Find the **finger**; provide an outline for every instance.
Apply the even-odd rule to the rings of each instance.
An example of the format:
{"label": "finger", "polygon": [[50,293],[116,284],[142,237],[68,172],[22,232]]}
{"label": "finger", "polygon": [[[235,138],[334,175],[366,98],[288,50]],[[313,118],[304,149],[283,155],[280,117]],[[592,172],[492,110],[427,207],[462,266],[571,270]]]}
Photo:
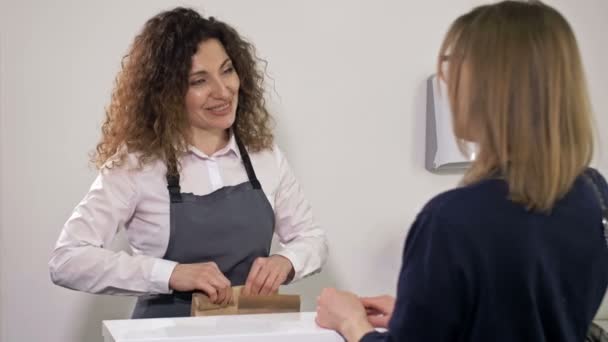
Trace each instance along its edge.
{"label": "finger", "polygon": [[315,319],[316,324],[320,327],[325,329],[329,328],[328,323],[326,320],[330,320],[325,316],[324,312],[318,312],[318,313]]}
{"label": "finger", "polygon": [[226,288],[231,288],[231,282],[224,274],[220,272],[221,277],[219,278],[221,279],[223,283]]}
{"label": "finger", "polygon": [[249,273],[246,282],[245,287],[243,290],[243,295],[247,295],[251,294],[254,280],[255,280],[262,266],[262,260],[263,259],[259,258],[255,260]]}
{"label": "finger", "polygon": [[251,294],[256,295],[262,294],[261,293],[261,291],[266,281],[266,280],[270,274],[270,271],[268,267],[262,267],[259,271],[256,277],[253,281],[251,290]]}
{"label": "finger", "polygon": [[375,309],[371,308],[365,308],[366,310],[367,315],[380,315],[384,314],[384,313]]}
{"label": "finger", "polygon": [[315,323],[320,327],[324,327],[322,317],[320,316],[319,309],[317,309],[317,314],[315,318]]}
{"label": "finger", "polygon": [[224,288],[219,291],[218,292],[218,304],[222,306],[228,305],[227,304],[229,297],[229,290],[228,288]]}
{"label": "finger", "polygon": [[214,276],[217,280],[221,282],[221,286],[225,288],[231,286],[231,282],[230,281],[216,265],[209,270],[209,272],[213,278]]}
{"label": "finger", "polygon": [[277,294],[280,287],[284,282],[286,278],[286,275],[282,274],[281,275],[280,271],[272,285],[271,295],[272,294]]}
{"label": "finger", "polygon": [[223,303],[225,300],[227,295],[227,291],[228,287],[225,286],[225,282],[220,278],[219,277],[209,278],[209,283],[215,288],[217,293],[217,297],[214,303],[219,304]]}
{"label": "finger", "polygon": [[386,311],[381,302],[376,298],[361,298],[361,302],[366,309],[369,309],[377,311],[383,313],[387,313],[384,311]]}
{"label": "finger", "polygon": [[226,299],[227,295],[227,289],[222,287],[217,289],[218,293],[217,304],[223,305]]}
{"label": "finger", "polygon": [[373,304],[378,302],[378,301],[377,297],[360,297],[361,302],[365,305],[368,306],[374,305]]}
{"label": "finger", "polygon": [[369,322],[373,327],[386,328],[388,327],[388,323],[389,319],[387,316],[381,315],[375,315],[373,316],[368,316],[368,320]]}
{"label": "finger", "polygon": [[218,265],[216,264],[218,263],[212,262],[207,263],[214,269],[219,271],[220,269]]}
{"label": "finger", "polygon": [[227,294],[225,302],[222,304],[227,305],[228,305],[232,304],[233,300],[233,290],[230,286],[227,290]]}
{"label": "finger", "polygon": [[[277,281],[280,272],[276,270],[271,270],[260,292],[261,295],[272,295],[275,290],[274,286]],[[278,288],[278,284],[277,283],[276,288]]]}
{"label": "finger", "polygon": [[231,304],[232,303],[232,299],[233,293],[232,295],[233,290],[232,287],[228,287],[224,289],[225,295],[223,300],[221,303],[221,305],[226,306]]}
{"label": "finger", "polygon": [[364,297],[360,297],[360,300],[369,302],[378,303],[385,303],[391,299],[393,297],[386,295],[381,295],[383,296]]}
{"label": "finger", "polygon": [[205,282],[206,283],[199,284],[198,289],[202,291],[207,294],[211,303],[215,303],[217,299],[217,292],[215,288],[211,285]]}

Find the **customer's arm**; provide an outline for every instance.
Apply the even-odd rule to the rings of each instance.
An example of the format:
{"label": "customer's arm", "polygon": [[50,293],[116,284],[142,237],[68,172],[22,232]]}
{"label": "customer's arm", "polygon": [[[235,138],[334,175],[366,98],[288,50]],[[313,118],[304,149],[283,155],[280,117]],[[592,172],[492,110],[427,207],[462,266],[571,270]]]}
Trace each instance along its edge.
{"label": "customer's arm", "polygon": [[383,341],[430,341],[437,342],[457,340],[462,319],[466,312],[464,308],[467,299],[465,274],[461,265],[459,265],[458,249],[463,248],[457,244],[455,237],[458,232],[435,215],[427,211],[423,211],[412,226],[404,250],[402,267],[399,278],[396,304],[389,325],[388,331],[383,333],[371,332],[360,340],[364,342]]}

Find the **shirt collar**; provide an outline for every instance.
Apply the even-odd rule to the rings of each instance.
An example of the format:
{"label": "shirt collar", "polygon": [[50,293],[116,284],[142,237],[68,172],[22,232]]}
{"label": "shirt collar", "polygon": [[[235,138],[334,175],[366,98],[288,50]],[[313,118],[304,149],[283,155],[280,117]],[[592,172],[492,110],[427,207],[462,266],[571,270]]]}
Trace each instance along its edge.
{"label": "shirt collar", "polygon": [[230,137],[228,142],[226,146],[217,151],[210,156],[200,150],[193,145],[189,145],[188,148],[189,152],[190,152],[201,158],[206,159],[211,159],[228,155],[232,155],[236,156],[240,158],[241,157],[234,133],[231,129],[230,131]]}

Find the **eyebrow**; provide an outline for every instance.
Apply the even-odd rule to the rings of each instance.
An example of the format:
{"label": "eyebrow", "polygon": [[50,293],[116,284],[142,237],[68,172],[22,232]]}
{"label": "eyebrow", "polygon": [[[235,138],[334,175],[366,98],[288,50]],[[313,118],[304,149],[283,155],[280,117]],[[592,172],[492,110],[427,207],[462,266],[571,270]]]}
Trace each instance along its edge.
{"label": "eyebrow", "polygon": [[[192,77],[190,76],[205,75],[209,73],[205,70],[201,70],[193,72],[188,76]],[[232,62],[230,58],[226,58],[223,62],[220,67],[220,69],[224,68],[227,64]]]}

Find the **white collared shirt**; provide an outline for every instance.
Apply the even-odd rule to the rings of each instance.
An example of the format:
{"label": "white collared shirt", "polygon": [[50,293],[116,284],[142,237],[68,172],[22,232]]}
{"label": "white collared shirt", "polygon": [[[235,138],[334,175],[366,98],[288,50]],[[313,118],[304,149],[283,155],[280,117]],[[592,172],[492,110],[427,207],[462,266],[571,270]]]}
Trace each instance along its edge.
{"label": "white collared shirt", "polygon": [[[162,259],[167,248],[170,230],[169,207],[170,201],[165,177],[166,167],[162,161],[155,161],[137,169],[137,155],[130,153],[122,166],[102,169],[83,200],[78,205],[64,226],[49,263],[51,277],[54,283],[69,288],[92,293],[136,295],[140,294],[169,293],[168,283],[176,262]],[[275,233],[279,239],[282,248],[276,253],[290,259],[295,271],[294,281],[320,271],[327,257],[328,249],[325,233],[314,220],[310,206],[297,182],[287,161],[277,146],[272,149],[249,154],[251,161],[262,188],[275,212]],[[248,179],[233,135],[226,147],[209,156],[193,147],[180,158],[181,165],[180,174],[181,191],[201,195],[206,195],[224,186],[238,185]],[[104,248],[110,244],[121,226],[124,226],[133,255]]]}

